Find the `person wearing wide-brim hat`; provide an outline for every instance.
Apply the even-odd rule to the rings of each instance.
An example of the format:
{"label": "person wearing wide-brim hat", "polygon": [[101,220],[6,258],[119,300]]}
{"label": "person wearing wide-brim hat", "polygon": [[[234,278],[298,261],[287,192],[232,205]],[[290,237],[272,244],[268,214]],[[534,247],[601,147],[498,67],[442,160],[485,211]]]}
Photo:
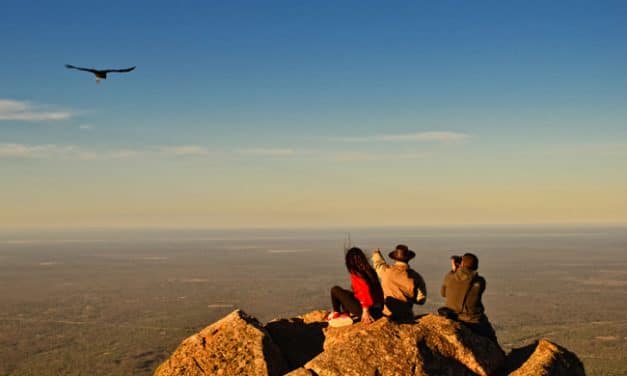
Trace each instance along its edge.
{"label": "person wearing wide-brim hat", "polygon": [[415,257],[415,252],[411,251],[406,245],[400,244],[402,245],[397,245],[395,250],[389,253],[389,257],[397,261],[403,262],[406,263],[408,262]]}
{"label": "person wearing wide-brim hat", "polygon": [[378,248],[372,254],[373,265],[380,279],[384,294],[384,307],[383,314],[393,319],[399,321],[412,321],[414,317],[413,314],[413,304],[423,305],[425,303],[427,294],[426,287],[424,280],[416,271],[410,268],[408,262],[417,255],[404,244],[400,244],[396,246],[395,250],[389,253],[389,257],[395,261],[393,265],[387,264]]}

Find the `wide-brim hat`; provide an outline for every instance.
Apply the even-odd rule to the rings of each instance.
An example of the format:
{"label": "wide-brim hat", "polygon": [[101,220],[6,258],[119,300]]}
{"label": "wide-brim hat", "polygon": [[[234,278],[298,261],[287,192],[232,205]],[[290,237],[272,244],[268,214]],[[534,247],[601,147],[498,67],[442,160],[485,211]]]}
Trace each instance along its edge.
{"label": "wide-brim hat", "polygon": [[407,246],[400,244],[402,245],[397,245],[395,250],[394,251],[389,253],[389,257],[397,261],[406,262],[407,262],[415,257],[415,253],[413,251],[409,250]]}

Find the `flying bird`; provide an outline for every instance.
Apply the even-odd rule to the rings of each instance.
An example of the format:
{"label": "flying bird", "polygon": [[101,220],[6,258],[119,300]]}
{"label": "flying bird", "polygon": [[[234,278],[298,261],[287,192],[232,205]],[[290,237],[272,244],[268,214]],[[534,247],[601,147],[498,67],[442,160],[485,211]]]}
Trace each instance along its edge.
{"label": "flying bird", "polygon": [[66,63],[65,67],[69,69],[74,69],[89,72],[95,75],[97,84],[98,82],[99,84],[101,79],[106,79],[108,73],[126,73],[131,71],[135,69],[135,66],[129,68],[123,69],[101,69],[103,70],[89,68],[77,67]]}

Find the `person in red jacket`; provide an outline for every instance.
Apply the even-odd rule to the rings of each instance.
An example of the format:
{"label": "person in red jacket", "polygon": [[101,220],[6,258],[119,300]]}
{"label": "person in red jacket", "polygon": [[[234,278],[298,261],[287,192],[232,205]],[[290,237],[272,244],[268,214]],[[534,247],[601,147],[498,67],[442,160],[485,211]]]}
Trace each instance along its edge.
{"label": "person in red jacket", "polygon": [[383,305],[383,292],[379,280],[375,271],[369,263],[363,251],[357,247],[353,247],[347,251],[345,258],[345,263],[351,279],[352,291],[344,289],[338,286],[334,286],[331,290],[331,296],[333,311],[328,317],[329,321],[342,317],[350,317],[349,315],[359,318],[364,323],[368,324],[380,317]]}

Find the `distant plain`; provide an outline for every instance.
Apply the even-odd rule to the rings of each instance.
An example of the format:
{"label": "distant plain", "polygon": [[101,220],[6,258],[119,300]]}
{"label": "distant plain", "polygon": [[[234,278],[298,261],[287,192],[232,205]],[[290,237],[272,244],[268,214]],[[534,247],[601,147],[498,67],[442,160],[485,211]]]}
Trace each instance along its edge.
{"label": "distant plain", "polygon": [[438,292],[452,253],[473,252],[480,256],[480,272],[488,281],[484,299],[488,315],[495,326],[501,345],[507,349],[522,346],[544,336],[575,352],[583,361],[588,375],[627,375],[627,227],[555,226],[484,226],[286,230],[153,230],[27,231],[0,232],[0,375],[107,375],[150,374],[185,338],[239,307],[264,322],[277,317],[288,317],[316,309],[329,309],[329,287],[338,284],[349,288],[349,281],[343,262],[344,233],[350,231],[353,244],[370,252],[375,246],[389,252],[398,243],[406,243],[418,254],[411,264],[427,280],[428,304],[415,309],[416,313],[434,312],[443,301]]}

